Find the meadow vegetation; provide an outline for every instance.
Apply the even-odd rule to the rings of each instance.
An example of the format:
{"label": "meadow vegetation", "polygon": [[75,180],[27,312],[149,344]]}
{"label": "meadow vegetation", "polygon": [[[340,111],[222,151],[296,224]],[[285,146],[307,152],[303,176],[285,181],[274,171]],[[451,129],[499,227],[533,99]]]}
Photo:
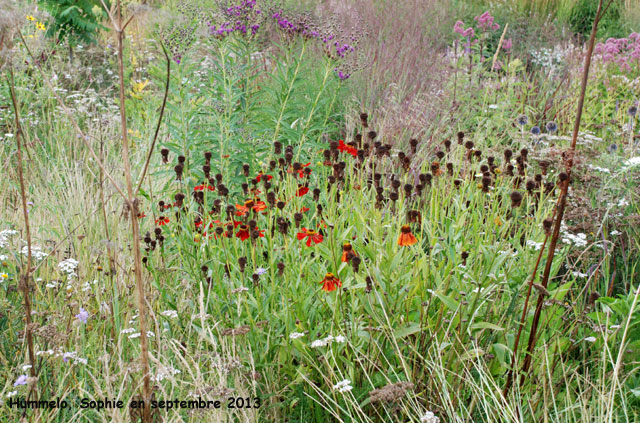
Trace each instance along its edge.
{"label": "meadow vegetation", "polygon": [[[501,2],[439,0],[391,2],[380,0],[282,2],[253,0],[226,1],[68,2],[0,1],[0,421],[65,422],[636,422],[640,420],[640,26],[635,1],[558,0]],[[131,400],[221,400],[222,408],[129,408]],[[67,400],[71,407],[26,410],[8,406],[13,399]],[[121,400],[126,406],[101,410],[80,407],[83,398]],[[587,50],[599,4],[604,4],[592,57]]]}

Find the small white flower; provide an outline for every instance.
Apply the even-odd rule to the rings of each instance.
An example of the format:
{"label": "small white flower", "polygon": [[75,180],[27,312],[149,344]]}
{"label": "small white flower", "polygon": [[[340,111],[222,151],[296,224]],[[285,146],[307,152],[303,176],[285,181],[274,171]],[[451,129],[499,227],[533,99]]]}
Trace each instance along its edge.
{"label": "small white flower", "polygon": [[631,166],[640,165],[640,156],[636,156],[638,157],[633,157],[628,160],[623,164],[626,166]]}
{"label": "small white flower", "polygon": [[289,336],[289,338],[293,340],[293,339],[297,339],[302,337],[306,334],[299,332],[292,332]]}
{"label": "small white flower", "polygon": [[588,277],[588,274],[579,272],[580,271],[574,271],[573,270],[572,275],[578,278],[583,278]]}
{"label": "small white flower", "polygon": [[588,337],[584,338],[585,341],[593,343],[596,342],[596,338],[591,336],[592,337]]}
{"label": "small white flower", "polygon": [[17,391],[12,391],[7,393],[6,396],[8,398],[12,397],[16,395],[17,395],[18,391],[16,390]]}
{"label": "small white flower", "polygon": [[617,230],[613,230],[610,234],[611,235],[616,236],[620,234],[621,234],[621,232]]}
{"label": "small white flower", "polygon": [[351,385],[351,381],[348,379],[344,379],[333,386],[333,389],[338,391],[342,393],[351,391],[353,388]]}
{"label": "small white flower", "polygon": [[312,342],[310,345],[311,348],[317,348],[321,347],[326,346],[326,341],[325,343],[323,339],[319,339]]}
{"label": "small white flower", "polygon": [[124,334],[129,334],[135,332],[135,329],[133,328],[129,328],[121,330],[121,333]]}
{"label": "small white flower", "polygon": [[49,282],[45,285],[48,288],[57,288],[60,282],[53,280]]}
{"label": "small white flower", "polygon": [[436,417],[434,413],[430,411],[427,411],[420,419],[420,423],[439,423],[440,419]]}
{"label": "small white flower", "polygon": [[344,343],[346,340],[347,339],[343,336],[341,335],[334,337],[334,341],[338,343]]}
{"label": "small white flower", "polygon": [[536,242],[532,240],[527,240],[526,243],[527,246],[535,249],[536,250],[540,250],[542,247],[543,243],[541,242]]}
{"label": "small white flower", "polygon": [[178,316],[178,315],[177,311],[173,310],[166,310],[162,312],[161,311],[161,315],[166,317],[173,318],[177,318]]}

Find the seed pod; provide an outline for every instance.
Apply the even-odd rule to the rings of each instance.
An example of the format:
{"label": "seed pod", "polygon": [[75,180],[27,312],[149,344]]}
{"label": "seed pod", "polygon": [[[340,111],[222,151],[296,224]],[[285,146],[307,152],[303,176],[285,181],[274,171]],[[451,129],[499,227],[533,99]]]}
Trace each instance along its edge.
{"label": "seed pod", "polygon": [[162,163],[166,164],[167,162],[168,164],[168,157],[169,151],[167,148],[163,148],[161,149]]}
{"label": "seed pod", "polygon": [[512,204],[511,203],[512,208],[516,208],[520,206],[523,198],[521,193],[517,191],[513,191],[510,195],[510,197]]}

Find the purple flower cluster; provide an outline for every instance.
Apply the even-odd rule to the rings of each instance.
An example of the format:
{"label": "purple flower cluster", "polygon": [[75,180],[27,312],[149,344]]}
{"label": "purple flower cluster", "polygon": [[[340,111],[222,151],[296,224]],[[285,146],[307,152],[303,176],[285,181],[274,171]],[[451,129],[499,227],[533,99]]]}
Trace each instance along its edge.
{"label": "purple flower cluster", "polygon": [[289,35],[292,36],[299,34],[308,39],[315,39],[320,37],[320,33],[311,26],[308,22],[303,19],[296,21],[285,16],[282,11],[278,11],[272,14],[272,18],[274,18],[280,30]]}
{"label": "purple flower cluster", "polygon": [[598,43],[595,47],[594,53],[606,64],[611,63],[618,65],[621,70],[626,71],[630,71],[633,63],[640,64],[640,33],[633,32],[626,38],[622,38],[618,39],[612,38],[607,39],[604,43]]}
{"label": "purple flower cluster", "polygon": [[256,0],[243,0],[240,4],[229,7],[222,11],[228,20],[220,25],[210,25],[209,29],[211,34],[216,37],[222,38],[235,32],[244,35],[255,35],[260,27],[260,24],[256,22],[256,18],[262,13],[260,9],[255,8]]}
{"label": "purple flower cluster", "polygon": [[[474,17],[474,20],[477,24],[478,34],[472,26],[465,28],[464,22],[459,20],[454,24],[453,31],[461,36],[461,37],[466,38],[465,47],[465,53],[469,54],[471,51],[471,46],[476,43],[482,41],[482,35],[499,29],[500,25],[495,22],[495,18],[487,11],[486,11],[480,15]],[[507,39],[503,41],[502,48],[504,51],[509,52],[512,47],[512,39]],[[477,38],[472,41],[475,36]]]}
{"label": "purple flower cluster", "polygon": [[454,32],[460,34],[461,36],[469,38],[475,36],[475,32],[473,28],[472,27],[464,28],[464,24],[462,21],[458,20],[454,25]]}
{"label": "purple flower cluster", "polygon": [[[339,38],[331,29],[320,29],[307,15],[301,15],[295,18],[286,16],[282,10],[273,13],[272,16],[276,22],[277,28],[290,38],[300,34],[304,38],[310,40],[315,40],[322,43],[325,54],[332,59],[340,60],[345,59],[348,55],[356,50],[355,43],[358,41],[352,37],[350,43],[344,42],[338,39]],[[346,80],[352,75],[345,70],[338,68],[333,69],[340,80]]]}
{"label": "purple flower cluster", "polygon": [[350,74],[343,71],[338,68],[335,68],[334,70],[340,80],[345,80],[349,78],[350,76]]}
{"label": "purple flower cluster", "polygon": [[502,44],[502,49],[508,52],[511,50],[512,46],[512,41],[509,37],[509,39],[505,39]]}
{"label": "purple flower cluster", "polygon": [[494,22],[494,17],[487,11],[480,15],[475,17],[474,19],[478,24],[478,28],[482,31],[490,31],[488,30],[494,31],[499,29],[500,25]]}

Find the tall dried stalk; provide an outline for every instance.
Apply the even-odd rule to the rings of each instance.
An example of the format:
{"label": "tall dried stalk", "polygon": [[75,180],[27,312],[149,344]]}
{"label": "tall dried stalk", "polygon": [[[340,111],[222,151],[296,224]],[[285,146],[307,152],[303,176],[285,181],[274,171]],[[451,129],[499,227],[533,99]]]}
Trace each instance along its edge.
{"label": "tall dried stalk", "polygon": [[[29,373],[32,378],[36,378],[35,354],[33,340],[33,326],[31,318],[31,309],[30,290],[31,272],[33,259],[32,254],[32,244],[27,203],[27,198],[23,170],[22,145],[21,141],[23,133],[20,122],[19,107],[17,97],[15,91],[15,83],[13,70],[10,66],[7,77],[12,103],[14,109],[15,127],[16,132],[15,136],[17,147],[17,154],[18,174],[24,221],[27,245],[27,261],[26,268],[20,276],[19,288],[23,291],[25,311],[25,336],[27,342],[30,368]],[[30,394],[35,394],[35,384],[30,384]]]}
{"label": "tall dried stalk", "polygon": [[150,403],[151,399],[151,393],[147,325],[147,320],[144,283],[142,275],[142,266],[139,223],[138,222],[138,201],[135,194],[131,174],[125,103],[124,72],[124,64],[123,49],[126,24],[123,24],[122,18],[121,1],[118,0],[116,4],[115,18],[111,12],[110,16],[118,41],[118,58],[119,92],[123,164],[124,168],[127,197],[133,242],[134,258],[134,271],[136,286],[139,317],[141,348],[141,362],[143,374],[143,397],[144,405],[142,419],[144,423],[151,423]]}
{"label": "tall dried stalk", "polygon": [[[565,156],[565,171],[567,178],[561,182],[561,189],[556,212],[555,221],[541,283],[544,292],[547,288],[556,247],[565,210],[577,142],[581,120],[588,78],[598,25],[600,20],[613,0],[608,1],[607,7],[603,7],[604,0],[599,0],[598,6],[586,52],[579,99],[574,124],[572,142]],[[531,365],[535,344],[545,296],[543,291],[539,293],[529,336],[527,350],[522,367],[520,384],[523,385]],[[510,379],[503,392],[505,396],[509,393]],[[522,328],[526,314],[526,309],[520,323]],[[515,366],[516,362],[511,364]]]}
{"label": "tall dried stalk", "polygon": [[[78,124],[72,113],[66,106],[44,73],[40,63],[36,60],[20,31],[18,34],[24,46],[47,86],[52,92],[54,96],[80,137],[83,143],[100,168],[101,174],[109,180],[123,199],[130,215],[134,254],[134,271],[139,311],[141,337],[141,362],[143,369],[143,394],[144,398],[143,423],[151,423],[151,411],[150,406],[151,394],[146,313],[144,290],[144,282],[142,278],[142,264],[140,248],[140,230],[137,217],[139,213],[138,204],[136,197],[140,185],[134,190],[130,167],[125,106],[124,81],[124,60],[123,55],[124,31],[133,18],[133,15],[123,25],[121,9],[121,1],[118,0],[115,5],[115,13],[102,2],[109,15],[113,27],[118,39],[118,70],[120,82],[119,90],[122,139],[122,157],[124,162],[125,184],[126,194],[106,168],[102,157],[98,157],[89,140]],[[167,84],[158,123],[151,148],[155,145],[165,108],[170,78],[168,64],[167,69]],[[150,150],[139,184],[143,181],[149,162]],[[163,45],[163,50],[169,63],[169,59]]]}

